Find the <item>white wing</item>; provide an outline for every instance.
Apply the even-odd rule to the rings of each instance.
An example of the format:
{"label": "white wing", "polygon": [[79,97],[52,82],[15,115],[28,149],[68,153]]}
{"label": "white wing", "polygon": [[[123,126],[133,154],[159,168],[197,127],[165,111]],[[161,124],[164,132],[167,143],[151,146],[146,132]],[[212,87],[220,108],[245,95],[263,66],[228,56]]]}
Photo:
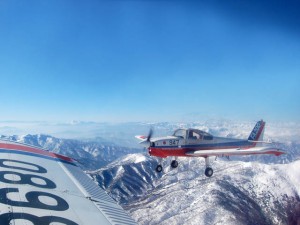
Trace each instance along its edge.
{"label": "white wing", "polygon": [[99,224],[103,225],[112,224],[136,224],[125,212],[122,208],[118,205],[83,172],[75,163],[71,158],[52,153],[38,148],[22,144],[4,141],[0,141],[0,225],[19,224],[28,224],[41,225],[57,224],[76,225],[92,225]]}
{"label": "white wing", "polygon": [[203,156],[201,157],[218,156],[224,156],[241,155],[245,155],[264,154],[273,154],[277,156],[278,156],[285,153],[285,152],[279,149],[271,147],[253,147],[255,148],[243,149],[238,148],[224,149],[208,149],[200,150],[190,151],[185,154],[188,156]]}

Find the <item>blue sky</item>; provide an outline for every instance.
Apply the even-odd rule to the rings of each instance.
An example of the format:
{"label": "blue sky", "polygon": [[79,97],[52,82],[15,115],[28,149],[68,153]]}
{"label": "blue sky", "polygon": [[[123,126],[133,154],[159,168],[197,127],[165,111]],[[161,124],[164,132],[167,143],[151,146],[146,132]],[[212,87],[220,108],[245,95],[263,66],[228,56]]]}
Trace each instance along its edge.
{"label": "blue sky", "polygon": [[262,118],[268,121],[300,121],[300,16],[298,12],[300,5],[297,1],[232,1],[155,1],[97,0],[79,1],[74,0],[28,1],[0,0],[0,73],[1,85],[0,92],[2,105],[0,113],[0,120],[38,121],[69,121],[73,120],[92,121],[186,121],[216,118],[227,118],[233,120],[258,120]]}

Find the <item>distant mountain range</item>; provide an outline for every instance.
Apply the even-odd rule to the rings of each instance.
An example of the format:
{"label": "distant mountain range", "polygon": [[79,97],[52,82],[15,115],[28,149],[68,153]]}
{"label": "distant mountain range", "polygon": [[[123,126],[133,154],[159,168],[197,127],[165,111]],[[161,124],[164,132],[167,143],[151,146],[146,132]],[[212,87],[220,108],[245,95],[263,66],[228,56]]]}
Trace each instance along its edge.
{"label": "distant mountain range", "polygon": [[159,174],[154,171],[158,160],[151,157],[138,145],[138,141],[134,139],[134,135],[147,133],[150,127],[154,127],[154,136],[163,136],[171,133],[176,129],[182,127],[192,127],[204,130],[218,136],[241,138],[247,138],[255,123],[231,123],[227,121],[213,121],[205,123],[133,123],[123,124],[119,128],[116,124],[105,133],[102,129],[98,138],[81,140],[61,139],[46,135],[25,135],[1,136],[1,137],[38,146],[76,159],[84,170],[88,170],[88,174],[117,201],[123,206],[139,224],[279,224],[300,224],[300,137],[299,126],[295,124],[277,124],[266,128],[265,140],[276,141],[275,146],[287,150],[287,154],[279,157],[273,156],[259,156],[233,157],[229,160],[220,158],[213,162],[214,174],[211,178],[204,177],[204,160],[200,158],[179,158],[179,166],[176,170],[170,168],[170,158],[164,162],[164,172]]}
{"label": "distant mountain range", "polygon": [[84,140],[62,139],[56,138],[49,135],[40,134],[38,135],[33,135],[27,134],[29,135],[17,136],[19,135],[7,136],[0,136],[3,138],[10,140],[24,143],[36,146],[41,147],[50,151],[53,152],[68,156],[78,161],[80,166],[85,170],[94,170],[100,168],[117,159],[125,155],[136,152],[141,152],[143,148],[137,149],[139,148],[122,147],[115,144],[111,142],[104,140],[100,138],[91,140]]}
{"label": "distant mountain range", "polygon": [[[0,137],[41,147],[60,154],[66,155],[75,159],[82,165],[85,170],[96,170],[119,158],[127,154],[144,152],[143,148],[137,143],[140,142],[133,137],[138,134],[147,135],[150,127],[154,128],[154,136],[161,136],[170,135],[175,130],[182,127],[191,127],[201,129],[216,136],[239,138],[247,138],[255,123],[233,123],[221,120],[202,123],[124,123],[119,125],[103,125],[104,127],[98,129],[100,137],[79,140],[71,139],[64,139],[42,134],[34,135],[15,135],[7,136],[1,135]],[[266,163],[285,163],[290,162],[296,159],[300,159],[300,128],[297,123],[290,125],[290,130],[288,125],[285,124],[281,127],[277,125],[274,127],[266,127],[265,140],[277,141],[276,147],[284,149],[288,149],[289,154],[276,158],[265,156],[258,156],[244,157],[240,158],[236,157],[234,159],[245,161],[258,161]],[[106,126],[107,130],[105,131]]]}

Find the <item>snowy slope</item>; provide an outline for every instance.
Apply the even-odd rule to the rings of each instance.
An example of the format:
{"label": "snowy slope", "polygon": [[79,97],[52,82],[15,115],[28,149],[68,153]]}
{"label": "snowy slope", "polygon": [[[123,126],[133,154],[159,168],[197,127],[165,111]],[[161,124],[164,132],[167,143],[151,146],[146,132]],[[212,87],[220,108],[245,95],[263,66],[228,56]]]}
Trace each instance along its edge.
{"label": "snowy slope", "polygon": [[156,173],[152,168],[157,162],[153,159],[146,155],[142,154],[131,154],[117,160],[105,167],[96,171],[90,173],[98,182],[99,185],[104,189],[115,199],[119,202],[125,204],[130,201],[134,199],[138,199],[144,196],[146,191],[155,187],[154,181],[161,177],[161,174]]}
{"label": "snowy slope", "polygon": [[204,160],[197,158],[180,160],[180,168],[171,170],[168,166],[163,175],[155,173],[154,169],[157,162],[153,159],[141,154],[133,154],[100,170],[91,173],[92,177],[113,197],[122,204],[139,224],[257,224],[295,224],[300,217],[300,160],[287,164],[279,164],[269,165],[256,162],[225,161],[219,160],[214,162],[215,173],[212,178],[206,178],[203,173],[204,169]]}

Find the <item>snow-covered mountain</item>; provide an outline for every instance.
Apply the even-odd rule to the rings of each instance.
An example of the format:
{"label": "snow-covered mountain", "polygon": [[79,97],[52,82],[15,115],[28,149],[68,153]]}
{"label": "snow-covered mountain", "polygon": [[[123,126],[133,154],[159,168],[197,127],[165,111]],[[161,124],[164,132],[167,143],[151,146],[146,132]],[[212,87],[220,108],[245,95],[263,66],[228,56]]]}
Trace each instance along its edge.
{"label": "snow-covered mountain", "polygon": [[[10,136],[5,138],[42,147],[54,152],[66,155],[78,160],[98,184],[103,188],[126,209],[139,224],[279,224],[300,224],[300,140],[300,124],[267,124],[265,135],[265,140],[275,141],[278,148],[286,150],[288,154],[279,157],[273,156],[261,156],[233,157],[229,160],[219,159],[213,163],[214,175],[210,178],[204,177],[204,160],[200,158],[179,159],[180,166],[176,169],[170,170],[170,159],[164,162],[164,173],[159,174],[154,171],[158,160],[147,155],[139,145],[133,135],[145,134],[149,131],[150,127],[154,128],[154,137],[171,134],[175,129],[183,127],[190,127],[202,129],[216,136],[240,138],[247,138],[256,122],[241,123],[221,120],[217,121],[186,123],[129,123],[118,125],[101,124],[101,128],[96,124],[92,124],[94,129],[101,138],[94,138],[82,140],[60,139],[47,135],[40,135]],[[76,130],[80,130],[81,125],[77,124]],[[84,129],[89,130],[86,123]]]}
{"label": "snow-covered mountain", "polygon": [[207,178],[203,173],[205,164],[203,159],[198,158],[184,159],[180,160],[180,166],[176,169],[165,168],[165,174],[157,174],[154,170],[157,163],[155,159],[142,154],[132,154],[110,164],[104,168],[90,173],[94,180],[122,205],[139,224],[248,224],[296,224],[300,222],[300,159],[288,164],[265,164],[257,162],[248,162],[216,160],[213,165],[215,172],[212,178]]}
{"label": "snow-covered mountain", "polygon": [[125,155],[136,152],[141,152],[142,149],[126,147],[122,147],[113,143],[100,138],[91,140],[85,140],[63,139],[56,138],[49,135],[45,135],[41,134],[37,135],[32,135],[28,134],[28,135],[19,136],[15,135],[11,136],[0,136],[3,138],[10,140],[28,144],[35,146],[41,147],[50,151],[53,152],[68,156],[78,161],[84,170],[94,170],[104,166],[113,161]]}

